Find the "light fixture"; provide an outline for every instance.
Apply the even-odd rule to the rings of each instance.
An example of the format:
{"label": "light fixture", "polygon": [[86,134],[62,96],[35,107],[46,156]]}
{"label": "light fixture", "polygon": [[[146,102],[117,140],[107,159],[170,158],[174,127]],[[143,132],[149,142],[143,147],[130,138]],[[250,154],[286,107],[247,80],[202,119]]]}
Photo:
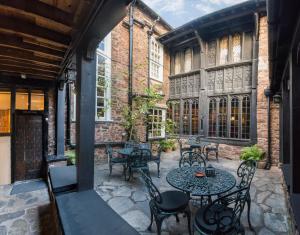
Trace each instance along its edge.
{"label": "light fixture", "polygon": [[273,97],[273,101],[276,105],[277,104],[281,103],[281,99],[282,99],[281,95],[277,93],[277,95],[276,93]]}
{"label": "light fixture", "polygon": [[24,79],[26,79],[27,78],[26,74],[21,74],[21,78]]}

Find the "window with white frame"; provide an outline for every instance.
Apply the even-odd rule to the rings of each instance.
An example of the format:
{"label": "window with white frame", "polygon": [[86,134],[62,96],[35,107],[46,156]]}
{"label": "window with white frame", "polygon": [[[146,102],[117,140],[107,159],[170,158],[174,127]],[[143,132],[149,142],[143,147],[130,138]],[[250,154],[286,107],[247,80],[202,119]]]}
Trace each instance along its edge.
{"label": "window with white frame", "polygon": [[109,34],[104,40],[100,42],[98,47],[97,52],[96,84],[96,118],[95,116],[96,121],[106,121],[111,119],[111,109],[110,105],[111,101],[111,35]]}
{"label": "window with white frame", "polygon": [[163,81],[163,47],[156,39],[152,38],[151,37],[150,46],[150,59],[149,63],[150,69],[150,76],[151,78],[159,81]]}
{"label": "window with white frame", "polygon": [[165,125],[166,114],[166,110],[162,109],[155,109],[157,108],[149,110],[149,115],[148,132],[149,138],[164,138],[165,136]]}

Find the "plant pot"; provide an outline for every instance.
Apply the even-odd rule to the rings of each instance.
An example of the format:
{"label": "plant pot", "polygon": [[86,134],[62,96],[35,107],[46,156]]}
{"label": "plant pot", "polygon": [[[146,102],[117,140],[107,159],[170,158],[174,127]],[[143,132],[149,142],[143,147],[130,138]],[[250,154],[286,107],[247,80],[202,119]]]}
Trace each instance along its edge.
{"label": "plant pot", "polygon": [[257,161],[257,168],[260,169],[265,169],[267,161],[265,160],[259,160],[261,161]]}

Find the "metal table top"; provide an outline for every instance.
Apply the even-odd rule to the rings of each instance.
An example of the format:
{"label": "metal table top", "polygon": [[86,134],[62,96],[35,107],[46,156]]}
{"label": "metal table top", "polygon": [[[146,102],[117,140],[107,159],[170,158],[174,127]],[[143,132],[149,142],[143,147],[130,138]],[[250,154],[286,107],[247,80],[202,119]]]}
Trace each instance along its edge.
{"label": "metal table top", "polygon": [[211,177],[196,177],[195,174],[197,171],[205,172],[205,168],[197,166],[190,167],[186,166],[185,167],[179,168],[172,170],[167,174],[166,179],[169,184],[174,187],[180,190],[188,192],[192,195],[199,196],[211,196],[221,194],[226,192],[232,189],[236,184],[236,180],[234,176],[230,173],[224,170],[219,169],[215,168],[215,176]]}

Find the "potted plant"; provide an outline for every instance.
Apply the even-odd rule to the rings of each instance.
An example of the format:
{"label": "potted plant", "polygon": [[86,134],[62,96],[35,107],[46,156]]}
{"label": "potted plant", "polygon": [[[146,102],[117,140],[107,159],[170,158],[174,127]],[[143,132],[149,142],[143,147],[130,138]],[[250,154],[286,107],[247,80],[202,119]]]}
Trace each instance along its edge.
{"label": "potted plant", "polygon": [[264,152],[256,145],[255,145],[248,147],[244,147],[242,150],[240,157],[241,160],[253,160],[257,161],[257,167],[260,169],[264,169],[266,165],[265,152]]}

